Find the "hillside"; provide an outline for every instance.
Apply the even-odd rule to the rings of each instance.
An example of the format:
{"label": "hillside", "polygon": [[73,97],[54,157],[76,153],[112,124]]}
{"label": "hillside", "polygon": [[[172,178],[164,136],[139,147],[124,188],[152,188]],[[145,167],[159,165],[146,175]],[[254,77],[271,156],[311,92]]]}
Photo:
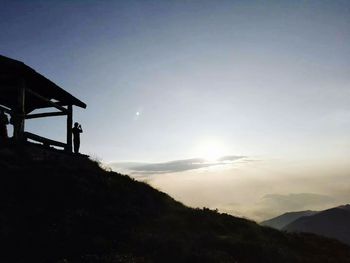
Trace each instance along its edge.
{"label": "hillside", "polygon": [[265,221],[261,222],[260,224],[264,226],[268,226],[280,230],[297,219],[304,216],[308,216],[313,215],[318,212],[314,211],[306,210],[308,211],[289,212]]}
{"label": "hillside", "polygon": [[154,189],[148,185],[134,180],[127,176],[101,169],[98,164],[84,157],[48,152],[29,146],[24,149],[14,149],[0,148],[1,183],[0,188],[0,235],[2,247],[0,262],[227,262],[350,262],[350,248],[340,242],[310,234],[288,234],[269,228],[260,226],[254,222],[205,209],[191,209],[174,200],[167,195]]}
{"label": "hillside", "polygon": [[350,245],[350,205],[346,205],[342,206],[329,209],[325,210],[311,216],[302,217],[287,225],[282,229],[291,232],[306,232],[313,233],[324,236],[337,239],[341,241]]}

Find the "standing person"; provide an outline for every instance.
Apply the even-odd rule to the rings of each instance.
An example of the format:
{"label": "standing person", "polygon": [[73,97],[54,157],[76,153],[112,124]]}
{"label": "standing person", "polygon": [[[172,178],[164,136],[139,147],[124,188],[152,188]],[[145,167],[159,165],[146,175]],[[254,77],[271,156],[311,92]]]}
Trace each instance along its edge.
{"label": "standing person", "polygon": [[80,124],[76,122],[75,121],[74,126],[72,129],[73,138],[74,152],[74,153],[78,154],[79,153],[80,143],[80,133],[84,132],[83,131]]}
{"label": "standing person", "polygon": [[7,124],[8,126],[9,122],[7,115],[5,114],[3,110],[0,110],[0,142],[2,143],[6,141],[7,141],[8,137],[7,128]]}

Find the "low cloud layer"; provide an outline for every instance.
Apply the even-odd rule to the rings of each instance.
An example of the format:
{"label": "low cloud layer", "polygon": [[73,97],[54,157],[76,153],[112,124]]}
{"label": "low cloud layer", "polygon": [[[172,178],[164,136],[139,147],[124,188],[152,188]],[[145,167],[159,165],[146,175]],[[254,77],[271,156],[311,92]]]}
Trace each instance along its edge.
{"label": "low cloud layer", "polygon": [[257,205],[258,209],[254,212],[254,216],[257,217],[270,218],[286,212],[296,211],[311,210],[321,210],[332,207],[337,205],[338,203],[336,199],[330,196],[321,194],[309,193],[291,193],[289,194],[269,194],[265,195],[262,199]]}
{"label": "low cloud layer", "polygon": [[191,170],[209,167],[220,165],[224,165],[231,164],[235,161],[242,159],[247,157],[241,156],[229,155],[231,156],[224,156],[213,162],[208,162],[207,160],[200,158],[193,158],[189,159],[177,160],[167,162],[157,163],[148,163],[126,162],[119,162],[109,164],[110,167],[117,170],[120,169],[126,169],[130,171],[134,174],[144,174],[142,175],[151,174],[160,174],[181,172]]}
{"label": "low cloud layer", "polygon": [[286,212],[306,210],[322,210],[340,205],[349,203],[350,197],[349,187],[350,183],[349,175],[350,168],[348,164],[342,166],[342,169],[338,170],[328,164],[321,165],[316,167],[308,168],[308,163],[302,162],[296,164],[277,159],[269,160],[264,159],[232,155],[233,156],[224,156],[213,162],[209,162],[200,158],[187,159],[158,163],[113,163],[113,170],[131,175],[135,178],[146,181],[154,187],[163,191],[186,205],[194,207],[207,207],[237,216],[246,217],[260,222],[282,214]]}
{"label": "low cloud layer", "polygon": [[294,193],[286,195],[278,194],[268,194],[263,197],[263,202],[266,203],[273,204],[278,207],[288,207],[289,210],[301,209],[314,206],[321,205],[333,202],[335,200],[331,197],[326,195],[317,194],[313,193]]}
{"label": "low cloud layer", "polygon": [[260,201],[256,202],[255,204],[245,205],[238,203],[233,202],[214,206],[211,208],[218,208],[220,211],[238,216],[252,218],[258,221],[269,219],[280,215],[287,212],[309,210],[313,210],[318,211],[334,207],[341,203],[331,196],[326,195],[311,193],[290,193],[288,194],[267,194],[262,197]]}

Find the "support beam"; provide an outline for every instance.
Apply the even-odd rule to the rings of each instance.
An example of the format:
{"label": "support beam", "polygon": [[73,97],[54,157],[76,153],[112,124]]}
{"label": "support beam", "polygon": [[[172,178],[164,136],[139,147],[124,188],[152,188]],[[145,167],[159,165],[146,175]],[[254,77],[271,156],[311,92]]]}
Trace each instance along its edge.
{"label": "support beam", "polygon": [[30,119],[46,117],[60,116],[64,116],[68,114],[67,113],[61,112],[46,112],[48,113],[44,113],[30,114],[25,116],[25,119]]}
{"label": "support beam", "polygon": [[2,111],[11,115],[13,113],[12,110],[8,109],[9,108],[3,107],[1,104],[0,106],[0,110],[2,110]]}
{"label": "support beam", "polygon": [[[67,105],[67,103],[63,103],[63,102],[58,101],[56,102],[52,102],[59,106],[63,106],[66,107]],[[42,105],[44,106],[40,106],[40,109],[50,108],[54,106],[51,105]]]}
{"label": "support beam", "polygon": [[73,109],[72,105],[68,105],[67,110],[68,111],[67,116],[67,142],[66,151],[68,152],[72,152],[72,135],[73,117]]}
{"label": "support beam", "polygon": [[53,107],[57,108],[58,109],[63,112],[67,113],[67,109],[62,106],[59,105],[59,104],[52,101],[31,90],[29,89],[27,89],[28,92],[40,99],[46,102]]}

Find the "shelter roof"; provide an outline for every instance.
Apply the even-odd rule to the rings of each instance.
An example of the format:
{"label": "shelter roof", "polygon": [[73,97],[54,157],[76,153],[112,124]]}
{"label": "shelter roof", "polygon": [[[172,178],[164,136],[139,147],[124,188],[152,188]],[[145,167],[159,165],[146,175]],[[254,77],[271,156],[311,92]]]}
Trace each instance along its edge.
{"label": "shelter roof", "polygon": [[[0,55],[0,104],[10,108],[16,107],[18,99],[18,85],[21,85],[21,81],[24,81],[26,87],[45,98],[58,103],[63,106],[68,105],[74,105],[82,108],[86,108],[86,104],[75,97],[30,67],[19,61]],[[50,107],[50,104],[29,93],[26,93],[26,99],[25,103],[26,107],[26,114],[36,109]]]}

